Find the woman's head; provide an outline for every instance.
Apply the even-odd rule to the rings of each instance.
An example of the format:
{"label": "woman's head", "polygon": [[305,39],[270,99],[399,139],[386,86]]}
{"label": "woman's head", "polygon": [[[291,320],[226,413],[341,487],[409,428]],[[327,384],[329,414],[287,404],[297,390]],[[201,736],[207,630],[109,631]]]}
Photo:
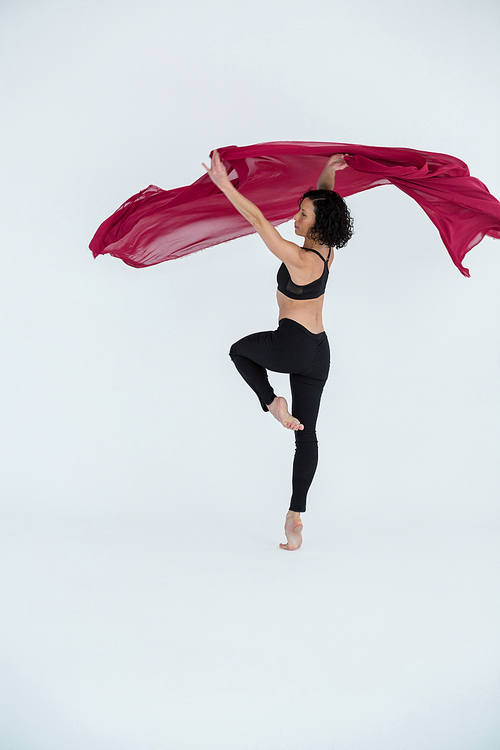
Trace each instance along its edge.
{"label": "woman's head", "polygon": [[303,235],[322,245],[339,248],[345,246],[353,234],[353,221],[346,203],[338,193],[330,190],[320,189],[307,191],[301,198],[299,202],[299,211],[295,218],[296,226],[305,231]]}

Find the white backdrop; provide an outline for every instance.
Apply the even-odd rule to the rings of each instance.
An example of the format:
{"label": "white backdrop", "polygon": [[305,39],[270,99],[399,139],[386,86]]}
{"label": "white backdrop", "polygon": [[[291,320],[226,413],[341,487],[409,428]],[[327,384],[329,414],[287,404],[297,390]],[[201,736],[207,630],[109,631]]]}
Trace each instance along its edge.
{"label": "white backdrop", "polygon": [[[356,236],[335,258],[324,310],[333,361],[319,422],[321,462],[309,499],[303,549],[292,555],[277,548],[289,497],[293,437],[264,413],[227,358],[230,343],[248,333],[276,326],[275,259],[254,236],[139,271],[109,257],[93,259],[87,245],[97,226],[129,196],[152,182],[166,189],[193,182],[212,147],[272,140],[322,140],[417,148],[455,154],[500,197],[499,5],[493,0],[302,2],[144,1],[17,0],[0,3],[2,202],[1,242],[2,376],[2,588],[0,740],[1,750],[256,750],[497,750],[499,745],[498,528],[500,421],[500,246],[487,237],[466,259],[472,278],[464,279],[453,265],[432,224],[414,202],[389,186],[350,198]],[[272,380],[286,394],[286,378]]]}

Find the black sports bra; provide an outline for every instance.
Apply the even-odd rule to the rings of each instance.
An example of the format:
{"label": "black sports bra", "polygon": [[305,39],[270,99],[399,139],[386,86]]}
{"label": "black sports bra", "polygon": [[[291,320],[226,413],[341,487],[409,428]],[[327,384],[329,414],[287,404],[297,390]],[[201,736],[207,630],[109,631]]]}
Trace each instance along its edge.
{"label": "black sports bra", "polygon": [[277,278],[278,290],[287,297],[296,300],[307,300],[316,299],[324,294],[329,274],[328,263],[332,249],[330,248],[326,261],[318,251],[307,248],[302,248],[317,254],[324,262],[324,269],[322,274],[319,278],[308,284],[303,286],[299,286],[293,283],[289,271],[284,263],[281,264],[277,274]]}

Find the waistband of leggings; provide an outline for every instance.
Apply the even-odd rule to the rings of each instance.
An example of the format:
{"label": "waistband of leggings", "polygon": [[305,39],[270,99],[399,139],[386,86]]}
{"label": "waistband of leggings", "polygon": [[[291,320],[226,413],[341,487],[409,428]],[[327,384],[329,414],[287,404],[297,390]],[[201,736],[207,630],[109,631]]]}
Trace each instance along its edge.
{"label": "waistband of leggings", "polygon": [[286,318],[279,319],[279,327],[284,326],[289,326],[294,327],[298,330],[305,334],[309,337],[317,341],[327,338],[326,332],[314,333],[301,324],[294,320]]}

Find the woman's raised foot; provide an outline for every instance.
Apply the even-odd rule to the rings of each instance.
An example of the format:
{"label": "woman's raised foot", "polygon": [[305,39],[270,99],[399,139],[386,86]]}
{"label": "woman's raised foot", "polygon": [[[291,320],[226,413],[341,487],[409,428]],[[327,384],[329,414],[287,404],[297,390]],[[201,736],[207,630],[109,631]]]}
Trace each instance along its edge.
{"label": "woman's raised foot", "polygon": [[287,401],[284,397],[278,396],[280,397],[275,397],[274,401],[267,407],[269,411],[284,427],[293,431],[303,430],[304,426],[294,417],[289,413]]}
{"label": "woman's raised foot", "polygon": [[287,543],[279,545],[281,549],[293,551],[299,548],[302,543],[302,535],[303,525],[300,517],[300,513],[292,511],[288,511],[285,521],[285,534],[287,538]]}

